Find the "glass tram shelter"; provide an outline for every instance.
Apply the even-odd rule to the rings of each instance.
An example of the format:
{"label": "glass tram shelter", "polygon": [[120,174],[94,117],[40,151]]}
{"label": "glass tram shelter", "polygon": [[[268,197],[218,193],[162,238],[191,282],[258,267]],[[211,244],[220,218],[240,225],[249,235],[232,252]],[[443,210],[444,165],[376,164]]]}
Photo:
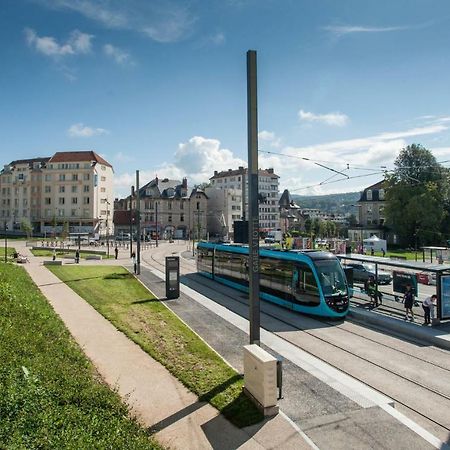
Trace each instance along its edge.
{"label": "glass tram shelter", "polygon": [[[378,276],[379,266],[385,266],[391,269],[393,274],[393,286],[394,296],[403,294],[406,288],[406,284],[410,284],[417,289],[418,276],[422,273],[428,273],[436,277],[436,292],[438,300],[437,307],[437,318],[440,320],[450,320],[450,264],[429,263],[412,261],[401,261],[384,257],[378,257],[366,255],[348,254],[340,254],[336,255],[344,266],[348,262],[359,262],[363,264],[370,264],[374,266],[375,280],[378,280]],[[376,283],[376,295],[378,292],[378,283]]]}

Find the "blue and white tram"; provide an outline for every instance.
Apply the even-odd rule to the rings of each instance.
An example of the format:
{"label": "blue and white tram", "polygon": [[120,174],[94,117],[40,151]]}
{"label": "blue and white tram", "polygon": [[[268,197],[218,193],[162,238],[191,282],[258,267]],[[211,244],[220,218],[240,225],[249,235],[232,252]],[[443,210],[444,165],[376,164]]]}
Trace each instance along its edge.
{"label": "blue and white tram", "polygon": [[[345,275],[338,259],[332,253],[320,251],[284,251],[261,248],[260,253],[260,295],[262,299],[267,300],[299,312],[313,315],[338,318],[346,316],[349,306],[349,292]],[[214,280],[248,293],[248,246],[217,244],[205,242],[199,242],[197,249],[197,269],[199,273]]]}

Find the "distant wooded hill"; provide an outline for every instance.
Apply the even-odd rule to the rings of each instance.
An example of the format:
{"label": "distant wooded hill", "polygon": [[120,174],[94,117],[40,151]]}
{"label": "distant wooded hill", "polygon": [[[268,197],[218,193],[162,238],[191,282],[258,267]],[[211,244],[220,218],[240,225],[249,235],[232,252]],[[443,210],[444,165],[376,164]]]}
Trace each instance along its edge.
{"label": "distant wooded hill", "polygon": [[307,196],[292,194],[292,197],[297,204],[302,208],[310,208],[319,209],[325,212],[346,214],[347,213],[356,214],[357,208],[354,206],[360,198],[360,192],[348,192],[350,193],[331,194],[327,195]]}

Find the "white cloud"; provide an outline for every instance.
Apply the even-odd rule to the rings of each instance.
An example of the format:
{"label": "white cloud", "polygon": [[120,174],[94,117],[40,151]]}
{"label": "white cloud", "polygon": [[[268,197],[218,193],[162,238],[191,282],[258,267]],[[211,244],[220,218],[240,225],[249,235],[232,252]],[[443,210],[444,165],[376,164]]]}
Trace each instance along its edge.
{"label": "white cloud", "polygon": [[281,143],[281,139],[277,137],[276,137],[275,133],[270,131],[265,130],[261,130],[258,134],[259,141],[262,146],[267,145],[276,148],[280,147]]}
{"label": "white cloud", "polygon": [[128,63],[132,62],[131,61],[130,55],[126,52],[117,47],[116,47],[111,44],[106,44],[103,46],[103,50],[105,54],[106,55],[114,60],[117,64],[121,64],[122,65]]}
{"label": "white cloud", "polygon": [[50,57],[63,57],[69,55],[86,54],[91,52],[92,47],[92,43],[91,43],[93,36],[76,30],[72,31],[68,39],[65,43],[58,43],[55,37],[47,36],[40,37],[33,29],[25,28],[25,34],[26,40],[29,46],[33,48],[38,52]]}
{"label": "white cloud", "polygon": [[398,31],[408,30],[413,27],[409,26],[401,26],[379,27],[368,26],[350,25],[344,25],[340,26],[326,26],[322,28],[338,36],[357,33],[378,33]]}
{"label": "white cloud", "polygon": [[[330,142],[306,146],[289,146],[271,151],[276,153],[259,153],[259,168],[273,168],[280,177],[280,192],[287,188],[294,193],[322,194],[336,192],[357,191],[382,178],[385,167],[392,168],[399,151],[411,142],[412,138],[440,133],[450,128],[450,124],[436,123],[394,132],[384,132],[371,136]],[[186,142],[180,143],[174,155],[173,162],[166,162],[150,170],[141,171],[142,184],[154,178],[157,173],[160,178],[166,177],[180,180],[186,175],[190,185],[208,181],[214,172],[247,165],[246,161],[236,156],[231,150],[222,148],[219,140],[198,136],[194,136]],[[129,193],[129,186],[134,183],[134,174],[123,174],[116,177],[115,185],[122,195]],[[278,140],[274,132],[262,130],[259,134],[259,138],[270,142]],[[318,166],[314,162],[344,173],[351,177],[359,175],[363,177],[345,181],[341,181],[346,177]],[[440,147],[433,150],[434,154],[450,159],[450,148]],[[368,173],[374,175],[367,177]]]}
{"label": "white cloud", "polygon": [[74,11],[109,28],[129,30],[140,32],[158,42],[166,43],[179,41],[189,36],[196,21],[196,17],[190,12],[188,4],[171,0],[154,0],[150,1],[134,0],[104,0],[100,1],[88,0],[35,0],[40,4],[51,9],[62,9]]}
{"label": "white cloud", "polygon": [[224,45],[226,41],[226,37],[224,33],[222,32],[218,32],[211,36],[210,36],[208,40],[211,44],[219,46],[220,45]]}
{"label": "white cloud", "polygon": [[344,127],[349,121],[349,117],[346,115],[339,112],[336,112],[324,114],[316,114],[311,112],[307,112],[301,109],[298,114],[299,120],[303,122],[314,122],[323,123],[332,126]]}
{"label": "white cloud", "polygon": [[136,158],[132,156],[126,154],[122,152],[117,152],[113,157],[114,161],[118,162],[119,163],[126,163],[131,162],[136,160]]}
{"label": "white cloud", "polygon": [[94,136],[101,135],[109,134],[108,130],[101,128],[94,128],[86,126],[82,123],[77,123],[70,126],[67,132],[70,137],[79,137],[86,138]]}
{"label": "white cloud", "polygon": [[224,170],[244,165],[246,165],[245,161],[239,158],[236,158],[230,150],[221,148],[221,144],[219,140],[206,138],[199,136],[194,136],[185,143],[180,143],[175,154],[174,163],[175,166],[181,168],[192,177],[200,182],[210,178],[215,170]]}

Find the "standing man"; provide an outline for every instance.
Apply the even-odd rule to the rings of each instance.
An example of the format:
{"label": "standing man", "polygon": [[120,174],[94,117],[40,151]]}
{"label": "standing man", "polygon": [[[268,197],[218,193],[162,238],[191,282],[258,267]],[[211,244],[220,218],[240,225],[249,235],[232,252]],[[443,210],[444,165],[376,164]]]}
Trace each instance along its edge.
{"label": "standing man", "polygon": [[132,253],[132,257],[134,272],[136,275],[137,271],[136,255],[134,251]]}
{"label": "standing man", "polygon": [[434,294],[433,295],[428,297],[423,301],[422,306],[422,307],[424,311],[424,324],[422,325],[427,325],[431,324],[431,313],[433,310],[433,319],[434,317],[434,306],[437,300],[437,296],[438,295]]}
{"label": "standing man", "polygon": [[412,290],[411,284],[407,284],[406,289],[406,291],[403,298],[404,302],[405,312],[405,316],[404,320],[408,320],[408,311],[411,315],[411,321],[414,322],[414,317],[413,308],[412,310],[414,303],[414,294]]}
{"label": "standing man", "polygon": [[114,252],[115,250],[115,258],[117,261],[118,257],[118,248],[116,244],[115,248]]}
{"label": "standing man", "polygon": [[80,257],[80,253],[78,249],[77,249],[75,253],[75,261],[78,265]]}

